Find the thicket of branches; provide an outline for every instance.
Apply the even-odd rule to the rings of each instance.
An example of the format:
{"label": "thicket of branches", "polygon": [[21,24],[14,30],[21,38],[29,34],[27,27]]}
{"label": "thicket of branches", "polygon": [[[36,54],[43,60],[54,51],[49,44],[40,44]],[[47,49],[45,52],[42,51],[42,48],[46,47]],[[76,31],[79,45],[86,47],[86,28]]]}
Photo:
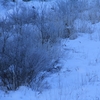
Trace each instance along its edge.
{"label": "thicket of branches", "polygon": [[[45,16],[41,16],[32,8],[28,8],[24,6],[17,6],[13,9],[12,13],[8,13],[7,16],[4,17],[0,19],[0,84],[2,88],[7,88],[4,90],[16,90],[19,86],[23,85],[30,86],[34,88],[35,87],[31,85],[37,80],[35,80],[39,74],[40,73],[43,71],[48,71],[48,72],[53,70],[55,61],[58,59],[56,56],[56,60],[54,57],[55,54],[53,55],[50,54],[55,53],[50,50],[51,45],[49,45],[49,39],[51,38],[45,26],[44,20],[40,19],[43,17],[45,18]],[[53,59],[55,59],[54,61],[52,62]]]}

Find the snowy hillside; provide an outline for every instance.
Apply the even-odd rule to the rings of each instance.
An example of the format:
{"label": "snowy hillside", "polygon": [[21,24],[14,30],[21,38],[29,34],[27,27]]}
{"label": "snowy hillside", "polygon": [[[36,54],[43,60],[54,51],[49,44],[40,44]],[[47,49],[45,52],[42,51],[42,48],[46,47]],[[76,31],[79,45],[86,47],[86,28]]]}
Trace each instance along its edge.
{"label": "snowy hillside", "polygon": [[[61,48],[62,48],[65,55],[63,61],[63,66],[60,72],[56,73],[45,79],[47,83],[49,83],[51,88],[42,92],[39,92],[33,91],[29,88],[24,87],[20,87],[20,89],[14,92],[4,93],[1,90],[0,96],[0,100],[69,100],[67,99],[72,100],[99,100],[100,98],[100,72],[99,74],[100,66],[100,41],[95,39],[95,40],[90,38],[92,38],[92,35],[89,34],[79,33],[79,37],[78,38],[74,40],[70,40],[68,39],[62,40],[62,44]],[[93,25],[96,26],[97,26],[97,24]],[[100,26],[100,23],[98,23],[99,24]],[[94,33],[97,34],[99,33]]]}
{"label": "snowy hillside", "polygon": [[[100,67],[100,25],[99,19],[94,19],[93,15],[91,19],[90,17],[90,9],[88,8],[89,9],[84,9],[84,11],[80,11],[78,18],[77,17],[73,23],[73,26],[75,30],[74,34],[71,34],[71,36],[67,38],[60,38],[60,41],[58,41],[54,44],[49,46],[45,44],[41,48],[35,49],[37,50],[39,49],[42,53],[42,49],[44,50],[44,47],[46,52],[46,50],[49,52],[45,53],[49,55],[53,60],[57,58],[61,61],[55,65],[53,70],[51,72],[49,71],[43,71],[43,70],[40,72],[47,75],[43,81],[38,84],[37,83],[35,84],[37,89],[32,88],[25,86],[20,86],[15,92],[14,90],[10,91],[6,91],[0,90],[0,100],[100,100],[100,71],[99,73]],[[25,5],[31,7],[34,5],[35,9],[41,12],[41,3],[35,1],[34,4],[33,1],[32,1],[28,3],[28,4],[24,2]],[[55,7],[55,2],[51,1],[53,2],[48,2],[42,3],[44,8],[46,7],[46,12],[52,8],[50,7]],[[13,12],[12,8],[9,8],[9,10],[5,9],[3,11],[3,6],[0,6],[0,10],[2,10],[0,13],[1,17],[5,15],[6,12],[11,13]],[[61,27],[63,21],[60,22],[58,18],[57,21],[54,22],[57,23],[53,25],[57,26],[57,31],[59,27],[59,22]],[[62,68],[58,71],[56,71],[59,66]],[[97,18],[98,18],[99,14],[95,16]],[[58,53],[54,55],[55,51]],[[56,32],[54,29],[52,32]],[[48,62],[46,66],[49,66]],[[92,6],[93,4],[88,3]],[[14,4],[12,4],[13,6],[14,8]],[[52,54],[54,54],[52,58]],[[62,31],[63,30],[59,31],[62,32]],[[50,42],[46,43],[49,44],[49,43]],[[33,46],[35,47],[36,46],[32,45]],[[32,46],[31,48],[33,50]],[[50,52],[50,54],[47,53]],[[27,27],[26,23],[25,24]],[[39,31],[34,31],[37,32]],[[26,40],[27,42],[27,37]],[[30,38],[29,39],[32,41]],[[54,46],[55,48],[52,47]],[[44,60],[47,61],[49,60]]]}

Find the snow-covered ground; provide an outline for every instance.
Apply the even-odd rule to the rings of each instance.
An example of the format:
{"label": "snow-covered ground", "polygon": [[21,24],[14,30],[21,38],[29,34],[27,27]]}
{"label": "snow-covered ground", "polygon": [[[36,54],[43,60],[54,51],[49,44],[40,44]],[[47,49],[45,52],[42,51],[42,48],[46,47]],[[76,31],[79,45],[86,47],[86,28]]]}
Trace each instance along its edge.
{"label": "snow-covered ground", "polygon": [[[78,37],[74,40],[66,39],[62,40],[61,45],[59,49],[63,52],[62,63],[62,68],[60,72],[56,73],[51,75],[47,78],[45,80],[50,86],[50,88],[43,91],[37,92],[28,88],[23,86],[21,87],[16,91],[7,92],[7,93],[0,91],[0,100],[100,100],[100,72],[99,74],[100,66],[100,29],[99,27],[100,23],[97,23],[90,26],[92,28],[93,32],[92,34],[84,33],[78,33]],[[5,10],[0,13],[1,16],[5,11]],[[1,5],[0,8],[1,9],[2,9]]]}
{"label": "snow-covered ground", "polygon": [[[9,93],[5,93],[1,91],[0,92],[0,100],[99,100],[100,98],[100,72],[99,74],[100,66],[100,41],[96,36],[98,37],[99,33],[99,29],[98,27],[100,24],[99,22],[92,27],[96,30],[93,34],[89,34],[79,33],[79,34],[78,38],[74,40],[70,40],[68,39],[62,40],[61,49],[64,53],[64,56],[62,62],[62,68],[60,72],[50,75],[49,77],[45,79],[50,85],[50,89],[45,90],[41,92],[37,92],[30,89],[26,87],[20,87],[19,90],[10,92]],[[96,38],[93,38],[94,37]]]}

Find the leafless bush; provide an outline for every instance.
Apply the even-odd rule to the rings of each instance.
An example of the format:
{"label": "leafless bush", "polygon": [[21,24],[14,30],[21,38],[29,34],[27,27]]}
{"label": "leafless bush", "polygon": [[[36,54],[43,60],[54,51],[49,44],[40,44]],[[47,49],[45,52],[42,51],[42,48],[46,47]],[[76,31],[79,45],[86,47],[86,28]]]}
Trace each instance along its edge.
{"label": "leafless bush", "polygon": [[[37,19],[37,14],[32,8],[30,12],[27,12],[28,10],[30,10],[23,7],[21,8],[16,8],[13,13],[9,13],[11,14],[0,21],[0,34],[1,32],[0,41],[0,77],[1,83],[3,87],[6,87],[6,90],[16,90],[19,86],[24,85],[30,86],[31,82],[37,77],[40,72],[44,71],[48,71],[48,69],[52,67],[52,64],[50,64],[52,59],[49,55],[47,49],[46,50],[43,46],[42,47],[40,41],[42,40],[39,38],[40,34],[39,34],[37,29],[35,26]],[[24,12],[23,14],[23,10],[26,10],[26,12]],[[47,34],[43,32],[45,36]],[[24,14],[24,18],[23,16]],[[45,31],[44,29],[43,31]],[[35,33],[36,32],[38,33]],[[39,39],[41,40],[38,40]]]}

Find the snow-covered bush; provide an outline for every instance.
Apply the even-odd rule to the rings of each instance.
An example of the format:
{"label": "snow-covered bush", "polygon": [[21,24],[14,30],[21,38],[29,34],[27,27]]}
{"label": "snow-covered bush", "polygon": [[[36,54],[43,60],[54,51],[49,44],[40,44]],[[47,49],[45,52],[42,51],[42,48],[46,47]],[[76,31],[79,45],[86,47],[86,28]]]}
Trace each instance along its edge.
{"label": "snow-covered bush", "polygon": [[[32,86],[30,85],[33,80],[33,79],[37,78],[38,74],[43,71],[49,71],[49,69],[53,68],[53,64],[54,63],[50,64],[53,58],[52,57],[52,52],[48,51],[50,49],[43,46],[43,40],[44,42],[44,44],[49,45],[47,41],[44,39],[48,39],[47,37],[47,33],[45,33],[46,29],[43,28],[42,31],[44,32],[40,33],[41,23],[39,23],[39,27],[37,27],[37,20],[39,16],[38,16],[37,12],[33,9],[26,8],[22,6],[19,7],[21,8],[16,7],[12,12],[8,13],[7,17],[4,18],[0,20],[0,75],[1,83],[4,88],[5,86],[7,90],[16,90],[19,86],[23,85]],[[54,54],[55,56],[55,52],[53,52]],[[40,36],[43,35],[42,37]],[[42,24],[44,24],[43,22]]]}
{"label": "snow-covered bush", "polygon": [[76,32],[75,27],[74,28],[73,24],[75,20],[78,16],[78,8],[79,10],[78,6],[78,4],[79,6],[78,1],[69,1],[65,0],[65,1],[60,0],[57,2],[58,8],[58,12],[57,12],[59,15],[59,20],[61,20],[63,25],[61,28],[63,27],[63,32],[60,33],[63,33],[59,35],[63,35],[61,37],[65,38],[69,38],[72,34]]}

